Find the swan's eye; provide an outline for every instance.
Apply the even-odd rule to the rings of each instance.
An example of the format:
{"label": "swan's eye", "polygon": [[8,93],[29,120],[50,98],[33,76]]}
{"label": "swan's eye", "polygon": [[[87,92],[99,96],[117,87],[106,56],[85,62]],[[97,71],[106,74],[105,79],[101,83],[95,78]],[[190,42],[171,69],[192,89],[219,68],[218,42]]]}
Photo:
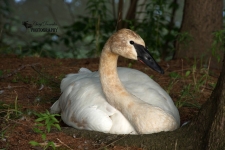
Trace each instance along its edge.
{"label": "swan's eye", "polygon": [[130,44],[133,45],[134,43],[134,41],[130,41]]}

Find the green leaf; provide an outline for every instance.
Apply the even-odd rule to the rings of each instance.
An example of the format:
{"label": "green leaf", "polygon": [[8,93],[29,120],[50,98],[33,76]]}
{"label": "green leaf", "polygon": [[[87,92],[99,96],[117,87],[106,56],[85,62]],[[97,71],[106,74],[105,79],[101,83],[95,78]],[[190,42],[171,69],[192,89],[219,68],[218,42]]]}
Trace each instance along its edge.
{"label": "green leaf", "polygon": [[51,129],[51,124],[47,124],[46,129],[47,127],[47,132],[49,133]]}
{"label": "green leaf", "polygon": [[54,124],[53,126],[57,128],[59,130],[61,130],[61,128],[59,124]]}
{"label": "green leaf", "polygon": [[53,120],[52,121],[55,123],[59,123],[59,122],[55,117],[51,119]]}
{"label": "green leaf", "polygon": [[189,76],[191,71],[187,70],[189,71],[186,71],[185,75],[186,77]]}
{"label": "green leaf", "polygon": [[39,118],[34,121],[36,122],[40,122],[46,119],[44,118]]}
{"label": "green leaf", "polygon": [[41,136],[43,140],[46,140],[46,134],[42,134]]}
{"label": "green leaf", "polygon": [[47,109],[46,112],[47,115],[51,115],[49,111]]}
{"label": "green leaf", "polygon": [[38,142],[34,141],[30,141],[29,144],[33,146],[39,146],[40,144]]}
{"label": "green leaf", "polygon": [[45,125],[41,123],[35,125],[39,127],[41,126],[41,127]]}
{"label": "green leaf", "polygon": [[44,132],[39,129],[35,127],[34,129],[33,127],[33,131],[36,133],[42,133]]}
{"label": "green leaf", "polygon": [[56,116],[62,116],[59,114],[53,114],[54,118]]}
{"label": "green leaf", "polygon": [[49,116],[47,119],[46,117],[45,124],[49,124],[50,120]]}
{"label": "green leaf", "polygon": [[51,142],[48,142],[47,147],[51,146],[54,150],[55,150],[55,143],[53,141],[49,141]]}
{"label": "green leaf", "polygon": [[175,79],[180,77],[180,75],[179,74],[175,72],[172,72],[168,75],[170,75],[170,77]]}

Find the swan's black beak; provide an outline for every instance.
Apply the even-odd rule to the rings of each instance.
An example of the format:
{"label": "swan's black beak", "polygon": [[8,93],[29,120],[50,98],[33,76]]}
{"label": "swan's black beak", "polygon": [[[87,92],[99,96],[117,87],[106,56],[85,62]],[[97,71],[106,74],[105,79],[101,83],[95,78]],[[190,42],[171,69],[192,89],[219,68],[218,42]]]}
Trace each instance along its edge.
{"label": "swan's black beak", "polygon": [[139,44],[133,43],[134,48],[135,47],[137,54],[138,60],[144,63],[151,68],[156,71],[162,74],[164,74],[164,71],[163,70],[154,59],[149,52],[144,46]]}

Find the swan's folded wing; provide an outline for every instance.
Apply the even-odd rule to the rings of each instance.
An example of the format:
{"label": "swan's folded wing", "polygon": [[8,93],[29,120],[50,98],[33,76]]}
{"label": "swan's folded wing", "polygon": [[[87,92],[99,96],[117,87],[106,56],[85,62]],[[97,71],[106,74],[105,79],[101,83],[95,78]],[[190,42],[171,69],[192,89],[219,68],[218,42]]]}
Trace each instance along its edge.
{"label": "swan's folded wing", "polygon": [[100,82],[99,78],[92,77],[86,78],[76,78],[76,80],[73,80],[74,76],[75,75],[71,75],[63,81],[62,84],[66,84],[70,81],[71,81],[69,85],[69,86],[62,85],[66,87],[65,88],[61,96],[57,102],[55,102],[51,108],[51,112],[56,112],[59,106],[61,111],[61,116],[64,122],[69,125],[74,127],[80,129],[94,130],[104,132],[109,132],[112,126],[112,121],[110,117],[109,116],[114,114],[112,113],[116,112],[112,109],[110,109],[106,106],[110,105],[105,101],[105,98],[102,91]]}
{"label": "swan's folded wing", "polygon": [[174,116],[178,123],[180,122],[180,118],[179,113],[172,100],[165,90],[157,83],[153,80],[147,75],[137,70],[128,68],[118,68],[118,72],[120,79],[122,82],[124,86],[129,92],[137,97],[141,100],[153,106],[161,108],[161,109],[170,114]]}

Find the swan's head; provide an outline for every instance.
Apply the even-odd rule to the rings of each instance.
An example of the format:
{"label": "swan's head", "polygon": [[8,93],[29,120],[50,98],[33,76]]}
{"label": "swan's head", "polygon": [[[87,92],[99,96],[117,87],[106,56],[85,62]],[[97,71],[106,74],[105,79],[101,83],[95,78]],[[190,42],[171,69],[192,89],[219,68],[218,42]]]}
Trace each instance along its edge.
{"label": "swan's head", "polygon": [[158,72],[163,74],[164,72],[151,55],[145,46],[145,44],[143,40],[139,35],[132,31],[128,29],[122,29],[113,34],[112,36],[109,40],[109,45],[112,52],[116,54],[124,57],[129,59],[138,60],[147,65],[154,70]]}

